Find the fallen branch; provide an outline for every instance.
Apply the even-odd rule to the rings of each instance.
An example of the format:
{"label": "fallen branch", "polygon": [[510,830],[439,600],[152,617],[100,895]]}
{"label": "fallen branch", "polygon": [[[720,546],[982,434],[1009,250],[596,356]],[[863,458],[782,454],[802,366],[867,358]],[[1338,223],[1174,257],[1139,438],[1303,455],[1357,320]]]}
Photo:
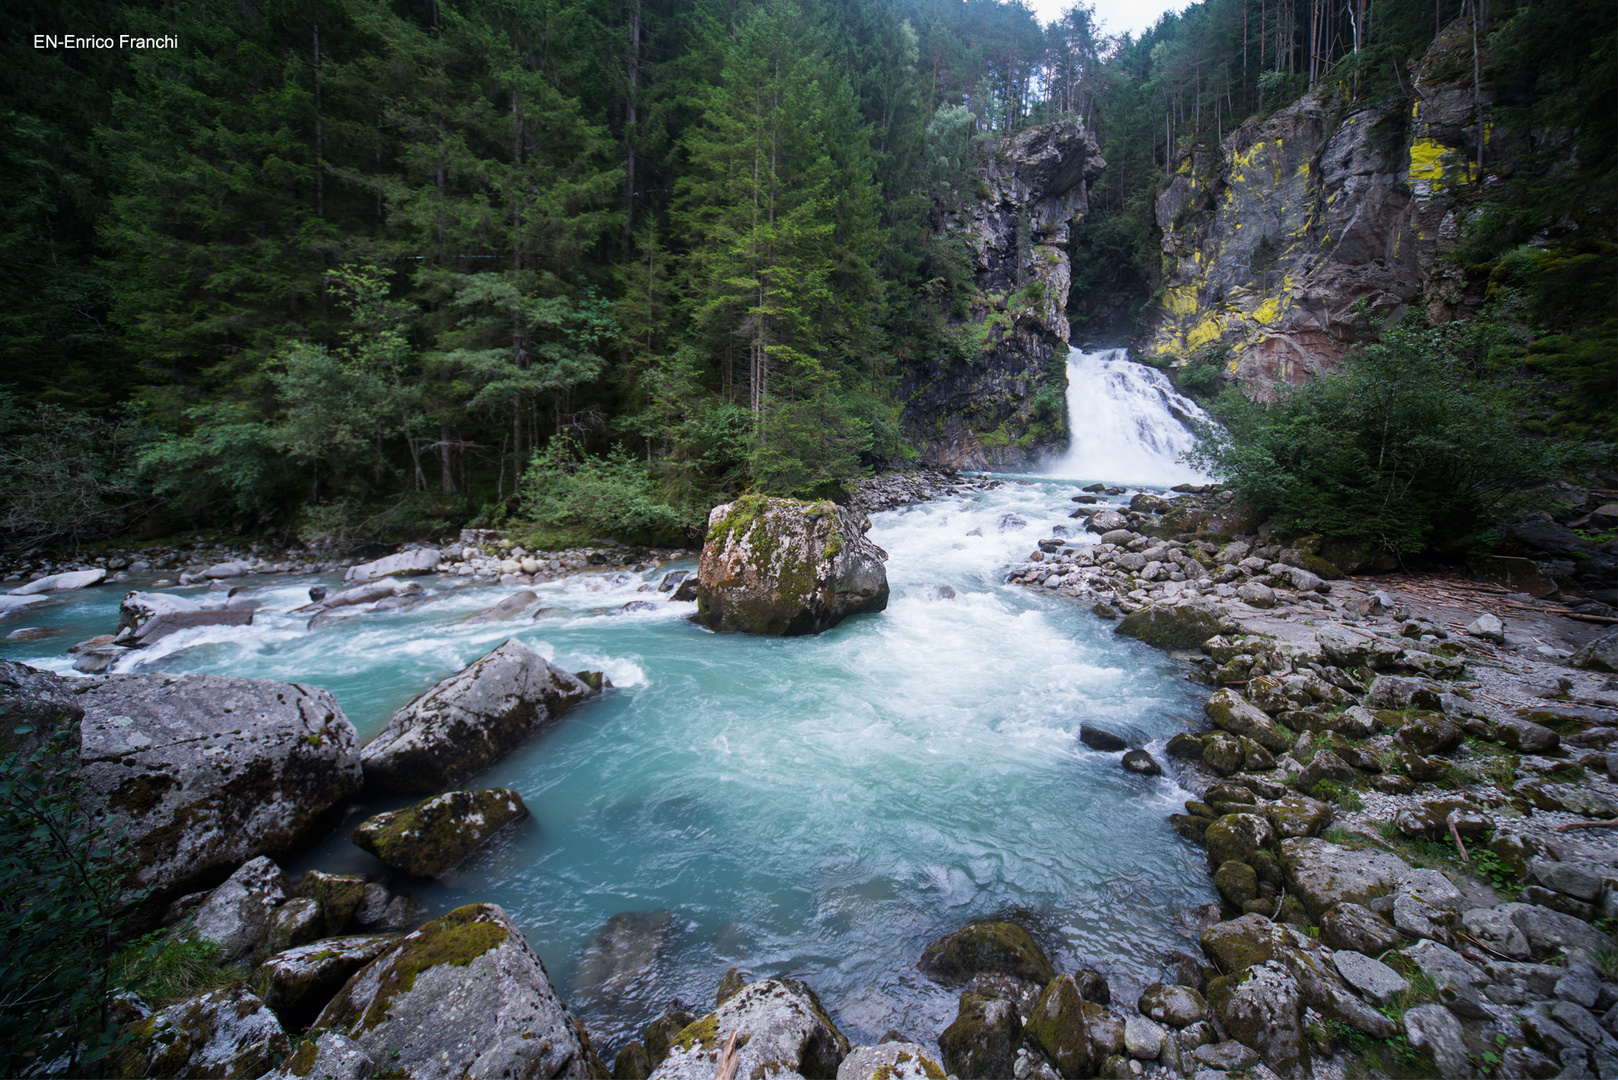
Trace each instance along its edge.
{"label": "fallen branch", "polygon": [[733,1029],[723,1048],[714,1077],[718,1080],[733,1080],[738,1064],[736,1046],[739,1029]]}
{"label": "fallen branch", "polygon": [[1607,820],[1566,823],[1555,827],[1555,831],[1564,832],[1576,829],[1589,828],[1618,827],[1618,818]]}
{"label": "fallen branch", "polygon": [[1455,822],[1455,812],[1451,811],[1446,817],[1446,822],[1450,834],[1456,846],[1461,860],[1463,864],[1471,862],[1463,843]]}

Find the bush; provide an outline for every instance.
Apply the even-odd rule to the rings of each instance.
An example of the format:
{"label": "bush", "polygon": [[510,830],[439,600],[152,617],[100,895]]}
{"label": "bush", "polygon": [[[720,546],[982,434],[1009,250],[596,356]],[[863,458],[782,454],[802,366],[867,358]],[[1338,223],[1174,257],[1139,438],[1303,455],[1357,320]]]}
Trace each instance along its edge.
{"label": "bush", "polygon": [[679,512],[656,497],[653,478],[645,462],[620,445],[603,457],[587,456],[570,435],[564,434],[553,437],[544,450],[536,454],[522,481],[522,509],[540,528],[564,534],[660,537],[681,532],[690,524]]}
{"label": "bush", "polygon": [[1386,330],[1379,341],[1359,347],[1337,372],[1296,388],[1284,388],[1274,405],[1250,402],[1226,390],[1213,409],[1226,426],[1224,432],[1207,432],[1193,459],[1225,480],[1258,512],[1277,516],[1286,527],[1376,544],[1405,553],[1461,547],[1492,525],[1519,515],[1529,504],[1523,490],[1552,476],[1578,452],[1571,444],[1521,438],[1512,421],[1517,402],[1513,390],[1484,380],[1460,356],[1461,336],[1476,337],[1476,327],[1430,328],[1415,315]]}
{"label": "bush", "polygon": [[[0,1075],[98,1075],[119,1034],[107,1016],[109,999],[114,990],[113,962],[126,918],[137,899],[125,891],[127,866],[118,843],[91,814],[84,784],[76,772],[76,725],[61,723],[37,750],[12,754],[0,762]],[[27,736],[32,729],[24,724],[16,732]]]}

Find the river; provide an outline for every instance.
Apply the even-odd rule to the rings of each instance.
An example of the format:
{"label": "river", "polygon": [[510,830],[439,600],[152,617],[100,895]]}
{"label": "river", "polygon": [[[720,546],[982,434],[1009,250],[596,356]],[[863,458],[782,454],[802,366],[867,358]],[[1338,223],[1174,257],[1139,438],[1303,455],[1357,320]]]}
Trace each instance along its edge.
{"label": "river", "polygon": [[[415,694],[513,636],[569,669],[605,669],[616,689],[571,712],[473,782],[518,789],[533,814],[441,883],[394,883],[438,912],[468,901],[492,901],[508,909],[607,1058],[675,997],[702,1013],[725,969],[804,977],[856,1045],[895,1029],[929,1043],[954,1016],[957,991],[930,984],[913,966],[925,944],[975,918],[1016,914],[1045,939],[1059,967],[1095,966],[1128,988],[1158,979],[1168,950],[1192,948],[1175,915],[1214,899],[1199,850],[1175,835],[1164,819],[1187,798],[1171,777],[1139,778],[1076,740],[1082,722],[1106,727],[1154,751],[1200,713],[1201,696],[1177,660],[1127,639],[1076,602],[1002,583],[1002,570],[1058,527],[1073,528],[1071,496],[1096,479],[1157,487],[1196,476],[1174,460],[1188,437],[1177,415],[1195,407],[1150,382],[1159,375],[1114,355],[1074,351],[1069,408],[1081,436],[1047,476],[1002,477],[1000,487],[873,515],[872,538],[889,553],[890,606],[812,638],[770,639],[711,634],[686,620],[695,608],[643,590],[670,570],[582,575],[537,587],[539,614],[489,626],[462,622],[515,590],[448,577],[420,579],[443,598],[407,613],[367,613],[312,630],[292,610],[335,574],[246,578],[263,609],[250,627],[187,630],[119,663],[119,671],[232,674],[302,682],[330,689],[365,740]],[[90,589],[24,618],[59,631],[51,640],[0,645],[3,656],[71,675],[67,644],[115,628],[117,601],[128,586]],[[337,834],[286,867],[387,875],[383,866],[346,841],[356,815]],[[653,611],[621,612],[626,601],[659,600]],[[610,947],[596,939],[615,915],[619,932]],[[1110,423],[1103,441],[1089,438],[1093,423]],[[375,799],[364,813],[403,804]]]}

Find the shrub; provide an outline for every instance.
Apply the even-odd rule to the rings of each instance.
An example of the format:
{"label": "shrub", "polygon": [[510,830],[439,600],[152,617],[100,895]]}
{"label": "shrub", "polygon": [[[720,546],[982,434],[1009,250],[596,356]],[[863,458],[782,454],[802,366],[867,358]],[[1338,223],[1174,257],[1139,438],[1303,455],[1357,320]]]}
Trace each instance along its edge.
{"label": "shrub", "polygon": [[537,453],[522,480],[523,512],[542,528],[567,533],[659,536],[683,530],[688,523],[676,509],[656,498],[653,477],[645,462],[620,445],[603,457],[586,456],[573,438],[565,434],[553,437],[544,450]]}
{"label": "shrub", "polygon": [[1514,392],[1480,377],[1460,356],[1461,335],[1476,336],[1476,328],[1433,329],[1412,315],[1351,354],[1338,372],[1286,390],[1273,405],[1251,402],[1228,390],[1214,405],[1226,431],[1209,433],[1192,457],[1204,468],[1222,476],[1256,511],[1277,516],[1286,527],[1386,546],[1404,552],[1460,547],[1490,526],[1521,512],[1528,505],[1522,489],[1547,479],[1576,455],[1570,443],[1520,438],[1513,425]]}

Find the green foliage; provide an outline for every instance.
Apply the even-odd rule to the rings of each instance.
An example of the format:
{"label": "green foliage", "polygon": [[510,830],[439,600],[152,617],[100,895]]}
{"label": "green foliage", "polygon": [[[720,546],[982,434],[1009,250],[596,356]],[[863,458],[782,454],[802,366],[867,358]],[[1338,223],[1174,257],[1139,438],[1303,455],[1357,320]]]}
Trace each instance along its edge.
{"label": "green foliage", "polygon": [[565,435],[554,437],[543,450],[536,454],[522,479],[523,512],[544,530],[573,532],[585,537],[605,534],[638,537],[680,537],[683,530],[696,525],[694,521],[656,498],[654,479],[644,463],[620,446],[603,457],[586,456],[573,438]]}
{"label": "green foliage", "polygon": [[185,925],[171,930],[158,930],[139,938],[121,950],[113,959],[116,983],[126,988],[154,1010],[245,980],[248,973],[244,963],[220,964],[218,944],[199,937]]}
{"label": "green foliage", "polygon": [[[132,868],[103,819],[93,813],[86,786],[77,773],[77,728],[61,720],[35,750],[15,753],[0,762],[0,1075],[44,1075],[48,1069],[67,1075],[98,1075],[118,1038],[107,1017],[108,999],[114,990],[113,963],[121,931],[135,897],[127,891],[127,873]],[[15,730],[26,737],[33,729],[24,724]]]}
{"label": "green foliage", "polygon": [[1226,479],[1249,506],[1280,518],[1288,527],[1377,544],[1408,553],[1461,547],[1488,527],[1523,510],[1520,490],[1550,477],[1573,457],[1573,448],[1555,442],[1522,440],[1513,426],[1517,396],[1467,363],[1461,354],[1460,327],[1433,330],[1412,316],[1384,331],[1379,341],[1356,348],[1339,372],[1285,392],[1274,405],[1255,404],[1227,391],[1215,405],[1228,433],[1214,435],[1197,450],[1197,461]]}

